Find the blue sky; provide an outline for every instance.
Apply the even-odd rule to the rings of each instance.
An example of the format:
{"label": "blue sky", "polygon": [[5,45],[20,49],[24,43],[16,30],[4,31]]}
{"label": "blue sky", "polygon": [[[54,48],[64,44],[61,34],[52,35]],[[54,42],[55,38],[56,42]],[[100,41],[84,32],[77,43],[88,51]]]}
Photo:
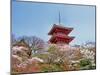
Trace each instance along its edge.
{"label": "blue sky", "polygon": [[92,41],[95,42],[95,6],[88,6],[72,5],[59,4],[43,3],[26,2],[19,2],[13,1],[12,4],[12,33],[15,34],[16,37],[23,36],[23,35],[30,36],[35,36],[39,37],[44,40],[47,41],[49,40],[50,36],[48,36],[48,32],[49,32],[53,25],[54,24],[58,24],[59,21],[58,17],[59,18],[59,12],[60,10],[61,20],[61,24],[64,26],[68,27],[72,27],[75,29],[68,35],[73,36],[75,36],[75,39],[69,44],[80,44],[84,43],[88,41]]}

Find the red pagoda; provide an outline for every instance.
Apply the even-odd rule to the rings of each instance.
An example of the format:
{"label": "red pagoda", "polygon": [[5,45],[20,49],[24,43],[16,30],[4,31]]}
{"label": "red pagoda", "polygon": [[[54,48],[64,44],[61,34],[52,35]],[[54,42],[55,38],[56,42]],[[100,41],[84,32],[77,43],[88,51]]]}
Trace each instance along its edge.
{"label": "red pagoda", "polygon": [[71,37],[67,35],[73,30],[73,28],[63,27],[62,25],[58,25],[54,24],[52,28],[48,34],[48,35],[52,35],[52,36],[49,41],[50,43],[55,44],[69,44],[74,38],[75,37]]}

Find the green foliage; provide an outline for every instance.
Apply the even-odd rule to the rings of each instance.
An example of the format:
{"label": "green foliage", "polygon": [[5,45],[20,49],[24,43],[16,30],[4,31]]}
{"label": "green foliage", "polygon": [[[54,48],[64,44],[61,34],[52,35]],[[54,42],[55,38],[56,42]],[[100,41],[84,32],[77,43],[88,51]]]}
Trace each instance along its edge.
{"label": "green foliage", "polygon": [[48,56],[48,54],[33,54],[32,58],[33,57],[37,57],[41,59],[46,59]]}
{"label": "green foliage", "polygon": [[80,61],[80,66],[83,67],[88,66],[86,65],[91,65],[91,61],[88,59],[84,59]]}
{"label": "green foliage", "polygon": [[55,46],[57,45],[51,45],[48,49],[49,54],[50,53],[53,53],[59,49]]}
{"label": "green foliage", "polygon": [[82,70],[95,69],[96,67],[95,65],[94,67],[89,59],[84,59],[80,61],[80,69]]}
{"label": "green foliage", "polygon": [[96,69],[96,66],[91,66],[93,65],[89,66],[90,69]]}
{"label": "green foliage", "polygon": [[64,70],[60,67],[61,66],[55,63],[51,64],[42,64],[41,67],[41,71],[44,72],[48,72],[59,71]]}

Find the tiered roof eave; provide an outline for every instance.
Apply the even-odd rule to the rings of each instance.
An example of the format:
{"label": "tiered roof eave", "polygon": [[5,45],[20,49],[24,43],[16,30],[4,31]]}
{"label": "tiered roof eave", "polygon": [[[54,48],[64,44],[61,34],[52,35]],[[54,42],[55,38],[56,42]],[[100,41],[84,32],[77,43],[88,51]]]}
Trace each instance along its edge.
{"label": "tiered roof eave", "polygon": [[54,32],[54,30],[58,28],[59,29],[65,30],[68,31],[67,35],[74,29],[70,27],[64,27],[60,25],[54,24],[49,33],[48,34],[48,35],[52,35]]}
{"label": "tiered roof eave", "polygon": [[49,41],[52,42],[58,38],[62,40],[63,38],[65,41],[68,40],[70,41],[66,42],[67,43],[71,42],[75,37],[73,36],[68,36],[64,37],[58,36],[52,36]]}

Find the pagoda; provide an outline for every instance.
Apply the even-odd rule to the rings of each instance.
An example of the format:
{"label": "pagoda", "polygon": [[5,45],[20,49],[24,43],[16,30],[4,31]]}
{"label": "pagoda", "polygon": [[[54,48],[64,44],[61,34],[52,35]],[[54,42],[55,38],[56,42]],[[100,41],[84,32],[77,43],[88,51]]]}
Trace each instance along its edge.
{"label": "pagoda", "polygon": [[55,44],[60,44],[60,45],[64,44],[68,44],[75,38],[67,35],[73,30],[73,28],[65,27],[60,24],[61,20],[60,11],[59,13],[59,24],[58,25],[56,24],[55,23],[49,32],[48,35],[52,35],[52,36],[49,40],[50,43]]}
{"label": "pagoda", "polygon": [[59,25],[54,24],[49,33],[48,34],[48,35],[52,35],[52,36],[49,41],[50,43],[55,44],[69,44],[74,38],[75,37],[71,37],[67,35],[74,29],[72,28],[70,28]]}

